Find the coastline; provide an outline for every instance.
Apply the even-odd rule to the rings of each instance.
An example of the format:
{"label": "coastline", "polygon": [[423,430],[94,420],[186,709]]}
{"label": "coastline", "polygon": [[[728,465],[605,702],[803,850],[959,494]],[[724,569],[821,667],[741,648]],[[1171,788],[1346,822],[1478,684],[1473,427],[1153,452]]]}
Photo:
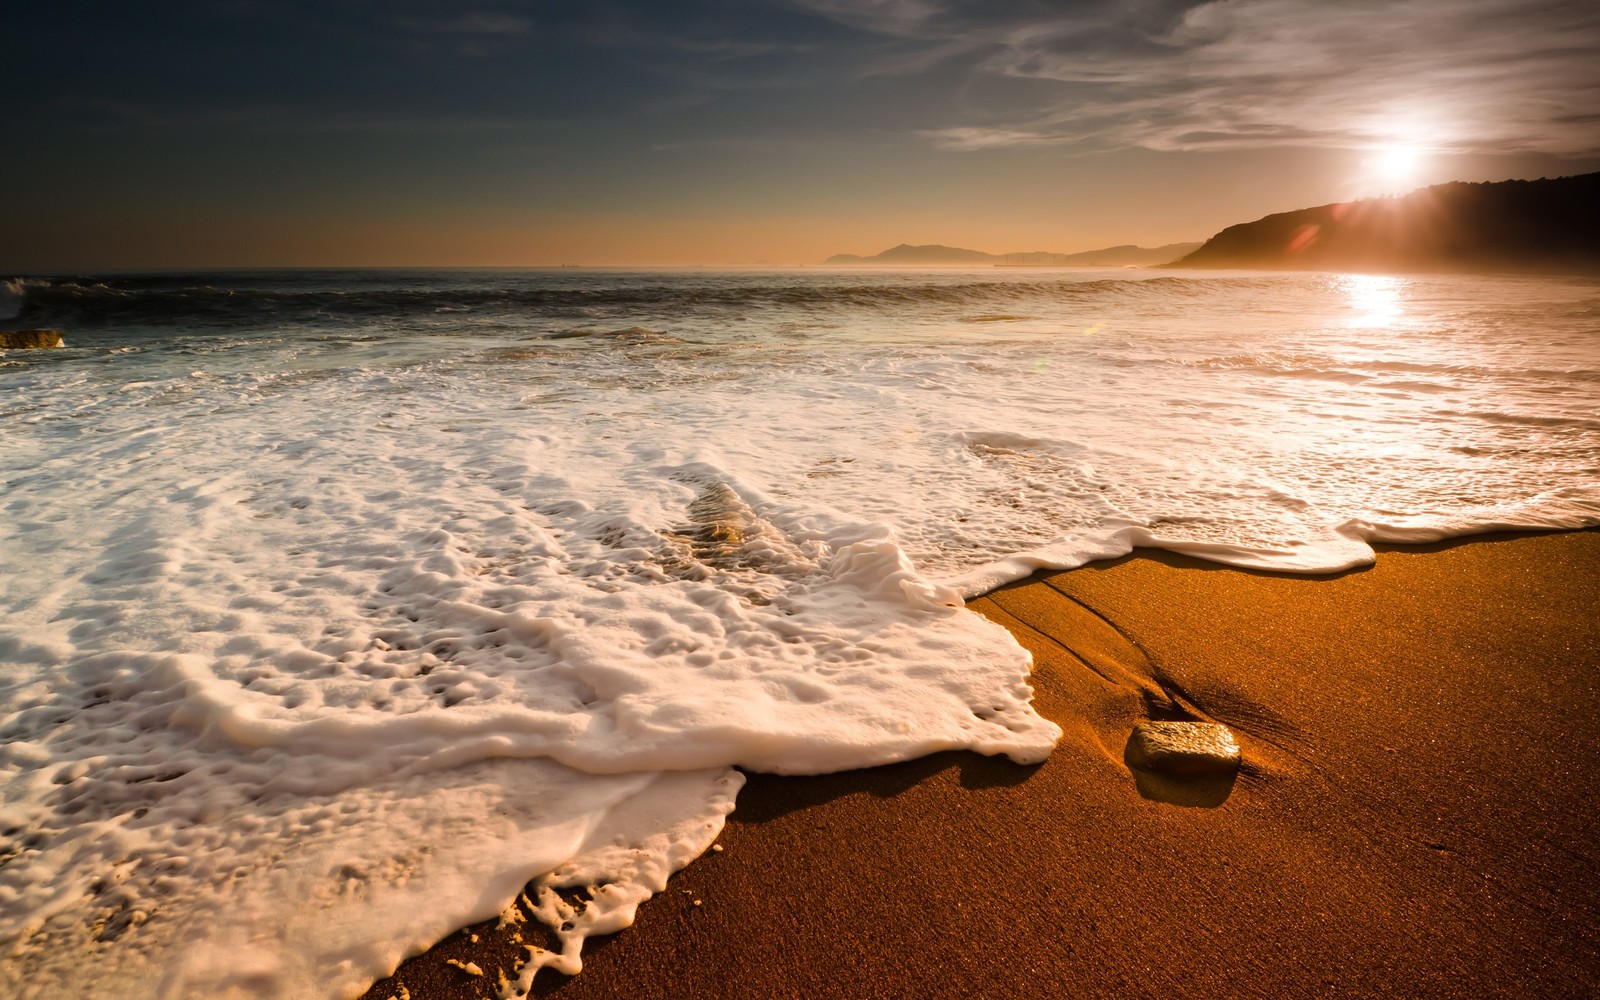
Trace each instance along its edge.
{"label": "coastline", "polygon": [[[541,973],[534,994],[563,997],[666,997],[1160,995],[1203,990],[1232,996],[1411,995],[1581,995],[1600,992],[1600,772],[1600,531],[1485,535],[1415,546],[1380,546],[1375,566],[1323,578],[1238,570],[1156,550],[1033,577],[969,602],[1034,652],[1035,705],[1065,730],[1055,754],[1036,767],[950,752],[888,767],[801,779],[751,775],[718,846],[679,874],[624,933],[589,943],[579,977]],[[1131,725],[1145,718],[1208,718],[1232,727],[1246,759],[1238,778],[1205,786],[1162,786],[1138,780],[1121,759]],[[446,940],[365,995],[493,996],[496,964],[514,951],[490,922]],[[488,974],[474,977],[445,961],[475,962]]]}

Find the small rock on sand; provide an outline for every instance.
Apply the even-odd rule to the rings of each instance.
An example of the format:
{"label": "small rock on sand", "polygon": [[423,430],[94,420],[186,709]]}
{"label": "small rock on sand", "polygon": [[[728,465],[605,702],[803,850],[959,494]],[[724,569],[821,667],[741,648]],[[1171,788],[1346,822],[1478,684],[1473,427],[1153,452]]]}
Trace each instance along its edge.
{"label": "small rock on sand", "polygon": [[1228,727],[1214,723],[1179,722],[1146,722],[1136,726],[1128,745],[1127,761],[1132,766],[1143,770],[1171,775],[1192,776],[1226,774],[1238,769],[1241,757],[1239,745]]}

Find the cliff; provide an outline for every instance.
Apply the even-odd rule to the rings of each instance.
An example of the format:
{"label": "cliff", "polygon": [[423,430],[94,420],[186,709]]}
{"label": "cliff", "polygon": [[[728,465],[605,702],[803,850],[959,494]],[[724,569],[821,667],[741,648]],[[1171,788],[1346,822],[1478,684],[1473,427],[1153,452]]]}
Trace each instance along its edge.
{"label": "cliff", "polygon": [[1550,273],[1600,273],[1600,172],[1566,178],[1478,183],[1448,183],[1421,189],[1402,197],[1361,200],[1273,215],[1223,230],[1176,264],[1181,267],[1383,271],[1460,271]]}

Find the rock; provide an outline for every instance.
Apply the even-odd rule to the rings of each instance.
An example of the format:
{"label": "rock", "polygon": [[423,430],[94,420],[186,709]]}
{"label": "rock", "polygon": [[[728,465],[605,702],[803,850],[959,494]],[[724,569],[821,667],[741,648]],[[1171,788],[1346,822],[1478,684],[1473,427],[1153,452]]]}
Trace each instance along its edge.
{"label": "rock", "polygon": [[1126,759],[1130,766],[1147,771],[1170,775],[1195,776],[1229,774],[1237,769],[1241,761],[1240,746],[1227,726],[1214,723],[1180,722],[1146,722],[1135,727],[1127,748]]}
{"label": "rock", "polygon": [[40,330],[8,331],[0,331],[0,349],[22,349],[55,348],[63,346],[62,333],[57,330],[38,329]]}

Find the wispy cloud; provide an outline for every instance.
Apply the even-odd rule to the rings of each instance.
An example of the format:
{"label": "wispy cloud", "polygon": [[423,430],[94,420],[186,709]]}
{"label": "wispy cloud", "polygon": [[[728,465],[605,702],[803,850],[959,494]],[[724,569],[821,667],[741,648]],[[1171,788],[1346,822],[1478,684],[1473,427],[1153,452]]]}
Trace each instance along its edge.
{"label": "wispy cloud", "polygon": [[847,25],[880,34],[909,38],[924,38],[929,36],[930,28],[942,19],[946,12],[945,6],[935,0],[794,0],[795,6],[823,15]]}
{"label": "wispy cloud", "polygon": [[974,102],[947,125],[920,133],[943,147],[964,150],[1070,143],[1175,150],[1282,145],[1360,146],[1407,140],[1450,151],[1529,151],[1573,155],[1600,152],[1600,89],[1600,4],[1555,0],[1349,0],[1335,4],[1302,0],[1217,0],[1210,2],[1085,3],[1042,11],[1038,5],[890,0],[848,7],[842,0],[798,0],[816,13],[893,40],[915,39],[928,52],[964,47],[977,93],[984,81],[1029,81],[1025,101],[1006,88]]}
{"label": "wispy cloud", "polygon": [[414,31],[447,34],[488,35],[525,34],[534,26],[531,17],[495,12],[478,11],[437,18],[399,17],[396,21],[400,26]]}
{"label": "wispy cloud", "polygon": [[426,50],[437,44],[458,55],[474,58],[488,57],[501,48],[529,36],[535,24],[533,17],[490,10],[475,10],[438,17],[399,16],[392,22],[413,39],[415,44]]}

